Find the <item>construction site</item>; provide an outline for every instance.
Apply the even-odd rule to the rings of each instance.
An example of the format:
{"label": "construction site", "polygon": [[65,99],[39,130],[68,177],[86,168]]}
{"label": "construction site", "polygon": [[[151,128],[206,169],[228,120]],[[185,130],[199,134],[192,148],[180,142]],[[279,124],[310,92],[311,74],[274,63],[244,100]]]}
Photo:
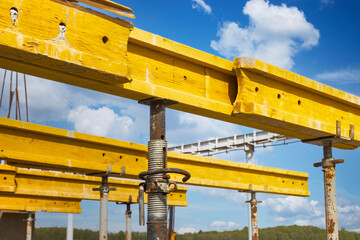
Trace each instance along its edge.
{"label": "construction site", "polygon": [[[237,57],[231,61],[137,28],[132,22],[136,13],[130,8],[108,0],[0,0],[0,62],[2,86],[0,104],[0,240],[34,240],[36,222],[43,212],[67,214],[67,240],[73,240],[74,215],[84,212],[82,202],[89,200],[97,203],[99,239],[108,239],[109,203],[116,203],[126,209],[122,217],[126,220],[126,239],[131,240],[132,225],[145,226],[148,240],[176,240],[175,209],[189,207],[189,188],[193,186],[209,189],[231,190],[245,197],[248,211],[243,213],[248,220],[248,240],[260,240],[257,208],[261,209],[261,199],[257,196],[274,195],[305,197],[311,196],[308,172],[256,165],[255,151],[279,145],[285,147],[293,143],[315,146],[320,158],[313,157],[313,165],[305,168],[316,168],[317,175],[323,175],[321,185],[324,190],[323,222],[328,240],[339,240],[339,229],[335,166],[345,161],[333,157],[333,149],[355,151],[360,145],[360,98],[356,96],[252,57]],[[28,114],[32,111],[29,96],[33,77],[40,78],[117,97],[129,99],[146,110],[147,145],[69,130],[67,125],[56,127],[33,123]],[[199,135],[197,141],[168,146],[166,109],[256,129],[250,132],[207,139]],[[244,162],[224,160],[214,155],[238,151]],[[132,217],[132,211],[136,208],[136,218]],[[100,123],[97,134],[103,129]],[[121,130],[126,135],[126,127]]]}

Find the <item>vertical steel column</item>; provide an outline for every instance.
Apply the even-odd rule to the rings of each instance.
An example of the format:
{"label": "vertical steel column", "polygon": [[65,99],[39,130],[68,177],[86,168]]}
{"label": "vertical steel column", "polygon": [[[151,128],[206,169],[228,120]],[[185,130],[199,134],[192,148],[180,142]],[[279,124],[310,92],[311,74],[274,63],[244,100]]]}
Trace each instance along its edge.
{"label": "vertical steel column", "polygon": [[[102,184],[100,188],[94,188],[93,191],[100,191],[100,204],[99,223],[99,240],[107,240],[108,238],[108,195],[110,191],[113,191],[117,189],[115,188],[109,188],[108,181],[108,177],[111,173],[111,168],[109,165],[109,169],[108,172],[101,174],[90,174],[95,176],[97,175],[102,177]],[[123,171],[124,173],[124,168]]]}
{"label": "vertical steel column", "polygon": [[[246,163],[251,164],[255,163],[254,162],[254,145],[246,144],[245,144],[244,148],[246,160]],[[252,240],[252,217],[251,210],[251,206],[249,203],[248,208],[248,239],[251,240]],[[251,194],[248,194],[248,201],[251,201]]]}
{"label": "vertical steel column", "polygon": [[251,213],[251,232],[249,235],[251,238],[251,240],[258,240],[258,228],[257,211],[257,203],[261,203],[261,201],[256,200],[256,196],[255,192],[252,192],[251,195],[251,199],[246,203],[250,203]]}
{"label": "vertical steel column", "polygon": [[129,203],[125,204],[127,205],[127,209],[125,213],[126,217],[126,240],[131,240],[131,215],[132,213],[130,207],[131,204]]}
{"label": "vertical steel column", "polygon": [[329,139],[329,141],[323,141],[323,151],[324,157],[320,163],[315,163],[314,166],[316,167],[323,166],[324,178],[325,205],[326,221],[326,228],[327,240],[339,240],[338,231],[337,204],[336,195],[335,167],[335,164],[345,162],[341,159],[335,160],[332,155],[332,143]]}
{"label": "vertical steel column", "polygon": [[67,229],[66,240],[73,240],[73,214],[71,213],[68,214]]}
{"label": "vertical steel column", "polygon": [[169,206],[169,225],[168,240],[172,240],[172,235],[174,234],[175,218],[175,207],[173,206]]}
{"label": "vertical steel column", "polygon": [[[149,149],[148,152],[148,171],[152,171],[166,168],[167,164],[166,153],[167,143],[165,139],[165,105],[163,101],[160,100],[150,101],[150,140],[148,144]],[[148,203],[147,226],[147,240],[166,240],[167,236],[167,195],[163,193],[154,191],[155,192],[150,191],[148,194]],[[154,174],[149,176],[149,180],[154,181],[163,180],[163,174]]]}
{"label": "vertical steel column", "polygon": [[32,233],[34,218],[33,220],[32,213],[30,212],[28,212],[28,217],[26,221],[27,221],[26,236],[26,240],[31,240],[32,238]]}

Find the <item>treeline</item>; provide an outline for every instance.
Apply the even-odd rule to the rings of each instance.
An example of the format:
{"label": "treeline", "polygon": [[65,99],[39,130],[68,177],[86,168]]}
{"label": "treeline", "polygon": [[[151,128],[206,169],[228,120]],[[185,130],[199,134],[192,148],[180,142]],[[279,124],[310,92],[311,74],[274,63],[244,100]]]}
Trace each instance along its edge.
{"label": "treeline", "polygon": [[[317,227],[309,226],[300,226],[295,225],[291,226],[281,226],[259,229],[259,239],[264,240],[321,240],[326,239],[326,235],[325,230]],[[248,240],[248,230],[246,226],[243,230],[239,230],[219,232],[215,231],[200,231],[197,233],[193,233],[177,234],[177,240]],[[36,228],[34,240],[62,240],[66,239],[66,228]],[[74,240],[98,240],[98,232],[89,230],[74,229]],[[360,240],[360,234],[355,232],[350,232],[342,228],[339,232],[339,240]],[[125,240],[125,233],[121,231],[117,233],[109,233],[108,240]],[[132,240],[146,240],[146,233],[142,232],[132,232]]]}

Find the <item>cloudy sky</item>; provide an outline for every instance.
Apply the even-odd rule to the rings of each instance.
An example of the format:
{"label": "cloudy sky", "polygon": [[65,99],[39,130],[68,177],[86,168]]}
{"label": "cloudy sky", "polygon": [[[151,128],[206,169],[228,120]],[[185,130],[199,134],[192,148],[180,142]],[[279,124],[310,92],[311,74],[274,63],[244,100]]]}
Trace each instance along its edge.
{"label": "cloudy sky", "polygon": [[[118,2],[134,9],[136,19],[132,22],[137,27],[230,60],[238,56],[254,57],[359,96],[360,92],[360,18],[357,10],[360,9],[360,2],[356,0],[298,0],[272,1],[258,0],[234,0],[220,1],[212,0],[154,1],[139,0]],[[28,82],[30,118],[31,122],[144,144],[148,141],[149,109],[133,101],[31,77]],[[318,147],[297,143],[288,145],[255,150],[256,163],[261,165],[308,172],[311,197],[307,198],[274,195],[258,194],[258,199],[264,201],[259,207],[259,227],[267,227],[281,225],[312,225],[324,227],[324,209],[322,171],[311,166],[322,159],[322,149]],[[244,202],[247,196],[235,191],[190,187],[188,193],[189,208],[176,208],[176,230],[181,233],[211,230],[224,230],[241,229],[247,225],[247,207]],[[356,170],[360,168],[359,150],[348,151],[334,150],[334,158],[345,158],[345,163],[337,166],[337,179],[339,226],[351,230],[360,231],[360,176]],[[173,145],[250,132],[254,130],[171,110],[167,110],[167,140]],[[82,202],[83,214],[75,216],[74,227],[81,228],[98,229],[98,202]],[[109,231],[125,230],[125,207],[110,204]],[[66,214],[38,213],[36,226],[66,226]],[[245,155],[242,151],[236,151],[230,154],[218,155],[215,157],[243,163]],[[134,206],[133,230],[145,231],[145,227],[139,227],[137,223],[137,210]]]}

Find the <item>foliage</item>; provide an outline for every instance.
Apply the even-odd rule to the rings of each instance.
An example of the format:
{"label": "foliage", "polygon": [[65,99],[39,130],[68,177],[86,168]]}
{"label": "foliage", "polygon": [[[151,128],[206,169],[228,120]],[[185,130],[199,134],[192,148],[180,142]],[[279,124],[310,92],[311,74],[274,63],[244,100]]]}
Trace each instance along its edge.
{"label": "foliage", "polygon": [[[291,226],[280,226],[269,228],[259,229],[259,238],[262,240],[321,240],[326,239],[326,234],[324,229],[312,226],[300,226],[295,225]],[[246,226],[243,230],[226,231],[222,232],[212,231],[207,232],[203,231],[199,231],[198,233],[193,233],[177,234],[177,240],[248,240],[248,230]],[[66,239],[66,228],[37,228],[35,231],[35,235],[34,240],[62,240]],[[90,230],[74,229],[74,240],[98,240],[98,232]],[[355,232],[348,232],[343,227],[339,233],[339,240],[360,240],[360,234]],[[125,233],[121,231],[117,233],[109,233],[108,240],[125,240]],[[132,232],[132,240],[146,240],[146,233],[142,232]]]}

